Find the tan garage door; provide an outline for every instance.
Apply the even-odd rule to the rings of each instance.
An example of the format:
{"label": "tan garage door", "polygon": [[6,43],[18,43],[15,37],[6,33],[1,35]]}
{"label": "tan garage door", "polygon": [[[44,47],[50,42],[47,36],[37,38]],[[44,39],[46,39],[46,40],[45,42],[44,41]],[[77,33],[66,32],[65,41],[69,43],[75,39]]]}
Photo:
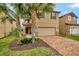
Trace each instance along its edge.
{"label": "tan garage door", "polygon": [[52,35],[56,35],[56,28],[39,28],[38,31],[38,36],[43,36]]}

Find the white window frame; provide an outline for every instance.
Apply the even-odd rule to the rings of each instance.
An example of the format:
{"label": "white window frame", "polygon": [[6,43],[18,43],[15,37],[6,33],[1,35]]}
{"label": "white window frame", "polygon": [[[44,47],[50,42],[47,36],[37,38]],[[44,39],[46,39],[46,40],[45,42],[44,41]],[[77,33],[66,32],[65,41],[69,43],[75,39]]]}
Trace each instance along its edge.
{"label": "white window frame", "polygon": [[[51,14],[51,19],[56,19],[57,17],[57,13],[53,12]],[[54,17],[56,18],[53,18]]]}
{"label": "white window frame", "polygon": [[76,20],[76,17],[73,17],[74,20]]}
{"label": "white window frame", "polygon": [[71,16],[69,14],[68,19],[68,21],[71,21]]}
{"label": "white window frame", "polygon": [[76,17],[73,17],[74,22],[76,22]]}

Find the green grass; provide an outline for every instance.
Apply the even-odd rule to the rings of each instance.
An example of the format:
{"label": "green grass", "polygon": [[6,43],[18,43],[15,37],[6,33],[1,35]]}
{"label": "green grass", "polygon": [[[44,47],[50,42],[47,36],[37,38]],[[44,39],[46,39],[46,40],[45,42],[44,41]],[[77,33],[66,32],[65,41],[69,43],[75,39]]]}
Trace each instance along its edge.
{"label": "green grass", "polygon": [[60,36],[72,39],[73,40],[79,41],[79,36],[71,35],[60,35]]}
{"label": "green grass", "polygon": [[48,56],[55,55],[49,48],[43,47],[38,47],[33,49],[21,51],[13,51],[8,48],[8,47],[13,40],[15,40],[15,36],[11,36],[13,35],[6,37],[7,38],[0,39],[0,56]]}

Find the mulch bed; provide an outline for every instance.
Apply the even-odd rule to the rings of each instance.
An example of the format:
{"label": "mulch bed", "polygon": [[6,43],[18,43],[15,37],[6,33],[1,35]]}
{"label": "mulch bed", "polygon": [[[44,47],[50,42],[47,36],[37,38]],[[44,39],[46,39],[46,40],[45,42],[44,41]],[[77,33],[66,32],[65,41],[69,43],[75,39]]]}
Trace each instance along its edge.
{"label": "mulch bed", "polygon": [[55,49],[51,48],[48,44],[43,41],[44,40],[38,39],[40,40],[37,40],[33,43],[26,44],[20,45],[17,44],[17,40],[13,41],[10,45],[9,47],[11,50],[18,51],[27,50],[39,47],[45,47],[49,48],[55,53],[57,54],[55,55],[62,55],[58,53]]}
{"label": "mulch bed", "polygon": [[44,41],[40,40],[36,40],[34,43],[24,44],[17,44],[17,41],[19,40],[16,40],[12,42],[9,47],[11,50],[27,50],[32,49],[38,47],[49,47],[48,44],[47,45]]}

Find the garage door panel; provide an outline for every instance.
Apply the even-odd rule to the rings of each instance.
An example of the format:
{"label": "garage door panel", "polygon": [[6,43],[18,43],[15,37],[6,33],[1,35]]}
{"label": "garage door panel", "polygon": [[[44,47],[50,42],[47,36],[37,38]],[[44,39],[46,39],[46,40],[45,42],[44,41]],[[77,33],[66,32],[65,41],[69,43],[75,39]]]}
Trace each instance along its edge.
{"label": "garage door panel", "polygon": [[56,35],[56,33],[55,28],[39,28],[38,31],[38,35],[41,36],[52,35]]}
{"label": "garage door panel", "polygon": [[70,34],[78,34],[79,36],[79,28],[72,28],[74,29],[70,29]]}

